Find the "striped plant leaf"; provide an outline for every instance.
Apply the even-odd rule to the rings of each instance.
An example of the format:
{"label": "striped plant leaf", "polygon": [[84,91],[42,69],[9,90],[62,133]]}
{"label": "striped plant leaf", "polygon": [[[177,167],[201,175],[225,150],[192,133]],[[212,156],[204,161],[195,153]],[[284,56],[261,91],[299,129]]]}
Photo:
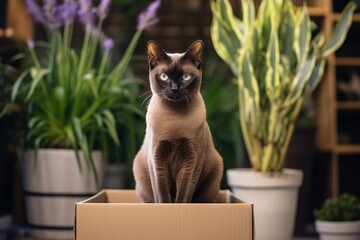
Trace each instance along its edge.
{"label": "striped plant leaf", "polygon": [[242,76],[242,80],[240,77],[239,80],[244,82],[244,88],[246,88],[249,92],[249,93],[254,100],[257,105],[259,104],[259,90],[253,67],[249,58],[248,53],[244,52],[242,53],[240,57],[244,59],[242,60],[241,64],[242,64],[241,68],[240,76]]}
{"label": "striped plant leaf", "polygon": [[329,39],[322,50],[322,56],[325,57],[331,54],[337,50],[344,42],[348,31],[350,27],[352,19],[352,15],[356,8],[356,6],[354,2],[350,1],[346,6],[341,14],[341,16],[339,20],[336,24],[332,33]]}
{"label": "striped plant leaf", "polygon": [[251,29],[253,22],[254,24],[255,16],[255,9],[254,2],[251,0],[241,0],[242,12],[242,17],[245,29]]}
{"label": "striped plant leaf", "polygon": [[295,76],[290,88],[290,92],[286,100],[287,106],[289,107],[302,96],[303,96],[303,92],[306,85],[311,75],[314,68],[316,62],[317,52],[317,51],[313,50],[309,55],[307,59],[300,64],[299,70]]}
{"label": "striped plant leaf", "polygon": [[317,61],[306,86],[304,97],[306,99],[308,99],[319,84],[324,73],[325,68],[326,60],[327,59],[323,58]]}
{"label": "striped plant leaf", "polygon": [[[211,33],[214,47],[219,56],[230,66],[237,77],[240,126],[253,169],[260,171],[281,171],[286,153],[294,128],[294,123],[299,113],[304,100],[309,97],[321,80],[326,62],[325,56],[332,52],[341,45],[348,30],[353,9],[351,5],[346,7],[342,16],[330,39],[321,50],[324,45],[324,37],[321,33],[311,40],[311,32],[314,28],[306,6],[296,8],[290,0],[262,0],[256,18],[253,14],[253,0],[241,0],[242,10],[242,19],[237,19],[229,9],[230,5],[228,0],[212,0],[213,24]],[[239,38],[239,47],[233,44],[235,38]],[[225,38],[221,39],[220,35],[224,33]]]}
{"label": "striped plant leaf", "polygon": [[300,9],[298,13],[295,29],[294,47],[297,58],[297,61],[299,65],[306,59],[309,51],[310,46],[311,34],[311,23],[306,4],[304,4],[303,8]]}
{"label": "striped plant leaf", "polygon": [[222,26],[220,26],[218,21],[214,18],[213,18],[211,26],[211,37],[217,53],[230,67],[235,75],[237,75],[238,74],[237,69],[235,58],[233,58],[237,55],[232,50],[237,47],[235,47],[233,42],[230,37]]}
{"label": "striped plant leaf", "polygon": [[279,65],[280,61],[280,56],[279,45],[276,31],[273,26],[273,31],[272,31],[269,43],[268,49],[266,53],[266,61],[267,71],[265,80],[266,84],[266,92],[269,99],[273,102],[277,101],[280,96],[281,92],[280,77],[278,69],[277,69]]}

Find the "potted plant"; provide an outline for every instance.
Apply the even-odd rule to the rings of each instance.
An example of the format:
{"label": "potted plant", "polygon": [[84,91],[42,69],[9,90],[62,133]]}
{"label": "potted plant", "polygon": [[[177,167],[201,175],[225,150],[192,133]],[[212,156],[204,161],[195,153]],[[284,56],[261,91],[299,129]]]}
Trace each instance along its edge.
{"label": "potted plant", "polygon": [[[128,88],[135,81],[126,78],[126,71],[135,48],[142,32],[157,23],[156,11],[160,4],[159,0],[155,1],[139,16],[137,30],[118,64],[111,66],[110,58],[114,42],[106,37],[101,31],[104,19],[108,15],[110,0],[101,0],[98,6],[94,7],[91,0],[79,1],[44,1],[42,8],[33,0],[26,0],[27,9],[40,24],[47,30],[49,41],[40,43],[28,42],[29,51],[32,61],[15,83],[12,89],[12,101],[20,102],[27,119],[27,129],[25,134],[23,147],[25,151],[23,162],[24,170],[24,187],[26,198],[28,220],[32,235],[44,238],[61,239],[73,239],[73,204],[98,191],[101,185],[103,161],[107,154],[109,141],[119,144],[115,116],[125,108],[129,110],[130,98]],[[76,23],[79,19],[84,29],[84,35],[80,34]],[[82,39],[80,48],[72,41]]]}
{"label": "potted plant", "polygon": [[[240,126],[238,123],[238,104],[237,99],[233,97],[237,92],[233,77],[227,66],[218,58],[212,57],[207,60],[203,65],[203,79],[202,90],[206,106],[207,119],[210,129],[217,130],[212,132],[212,137],[215,145],[220,154],[223,158],[224,162],[224,173],[228,169],[240,166],[244,166],[245,162],[245,154],[244,147],[240,130]],[[221,188],[227,188],[226,178],[222,178]],[[235,157],[236,161],[231,159]]]}
{"label": "potted plant", "polygon": [[321,209],[317,209],[313,212],[316,219],[315,226],[317,231],[320,235],[320,240],[356,240],[360,239],[360,202],[358,198],[350,194],[345,193],[339,197],[326,199]]}
{"label": "potted plant", "polygon": [[[262,0],[256,14],[253,0],[242,0],[242,18],[236,17],[228,0],[211,0],[211,7],[213,15],[211,30],[212,42],[217,53],[230,67],[237,79],[240,126],[252,169],[231,169],[227,171],[228,182],[234,192],[241,198],[255,204],[255,221],[257,232],[257,239],[290,239],[292,235],[298,189],[302,181],[302,172],[294,169],[283,169],[285,157],[298,115],[304,101],[308,99],[322,78],[326,62],[326,57],[340,47],[344,41],[351,22],[352,13],[355,9],[355,4],[350,2],[344,10],[340,19],[337,23],[330,38],[326,42],[324,36],[321,32],[312,38],[312,25],[306,4],[301,7],[295,7],[291,0]],[[278,215],[284,212],[288,215]]]}

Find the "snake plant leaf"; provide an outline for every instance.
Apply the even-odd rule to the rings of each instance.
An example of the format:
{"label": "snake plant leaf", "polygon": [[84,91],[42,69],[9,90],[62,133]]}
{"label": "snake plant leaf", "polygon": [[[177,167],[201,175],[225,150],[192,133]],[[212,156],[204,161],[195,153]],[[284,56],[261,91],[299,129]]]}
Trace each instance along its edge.
{"label": "snake plant leaf", "polygon": [[237,55],[233,51],[235,45],[231,39],[231,38],[225,30],[225,28],[219,26],[219,23],[214,17],[211,26],[211,37],[217,53],[230,67],[233,73],[236,75],[238,74],[237,69],[236,62],[234,58]]}
{"label": "snake plant leaf", "polygon": [[[311,41],[311,34],[313,27],[306,5],[299,7],[295,6],[291,0],[262,0],[257,15],[253,19],[251,0],[241,0],[243,14],[241,19],[237,19],[230,10],[223,10],[230,6],[228,0],[211,0],[212,5],[221,7],[212,7],[213,15],[213,22],[217,23],[211,30],[213,44],[217,53],[232,69],[237,78],[240,127],[253,169],[257,171],[281,171],[297,117],[305,99],[309,97],[321,80],[326,62],[325,56],[337,49],[343,42],[348,30],[353,9],[348,6],[345,10],[330,40],[321,51],[324,44],[324,36],[320,33]],[[226,49],[219,36],[221,31],[227,34]],[[237,35],[236,31],[241,34],[239,48],[232,44]],[[230,11],[230,15],[222,16]],[[232,24],[231,21],[235,21],[237,25]]]}
{"label": "snake plant leaf", "polygon": [[268,97],[272,102],[276,102],[280,96],[281,91],[280,78],[278,68],[280,56],[279,55],[279,45],[276,30],[273,28],[270,39],[268,49],[266,55],[266,61],[267,71],[265,80],[266,84],[266,92]]}
{"label": "snake plant leaf", "polygon": [[241,0],[242,12],[242,17],[245,29],[251,29],[251,26],[254,22],[255,16],[255,9],[254,2],[251,0]]}
{"label": "snake plant leaf", "polygon": [[310,43],[311,37],[311,23],[306,4],[304,4],[303,9],[302,7],[299,11],[298,17],[295,28],[294,48],[297,58],[298,64],[300,64],[304,61],[308,54],[309,50]]}
{"label": "snake plant leaf", "polygon": [[[234,73],[234,74],[238,74],[236,65],[237,53],[232,50],[235,49],[239,49],[242,44],[242,35],[241,31],[242,25],[234,15],[230,4],[228,0],[224,0],[223,3],[215,3],[215,1],[211,1],[211,7],[213,12],[215,11],[220,14],[214,14],[211,26],[211,36],[213,44],[217,44],[216,51],[223,60],[228,63]],[[225,19],[222,14],[226,14]],[[231,29],[235,29],[234,31]]]}
{"label": "snake plant leaf", "polygon": [[287,57],[287,58],[291,58],[293,55],[292,51],[295,34],[295,15],[294,10],[293,8],[289,6],[289,2],[285,0],[283,8],[284,6],[285,10],[284,8],[283,18],[280,27],[280,31],[279,36],[281,44],[282,43],[280,47],[281,54]]}
{"label": "snake plant leaf", "polygon": [[255,145],[252,137],[249,137],[253,135],[252,134],[248,125],[246,114],[248,107],[245,105],[250,104],[248,90],[242,86],[240,85],[243,85],[242,80],[242,76],[239,75],[238,79],[239,85],[238,83],[239,91],[238,97],[239,99],[239,110],[240,108],[239,114],[240,120],[241,118],[240,125],[242,130],[244,141],[246,144],[249,156],[251,156],[250,159],[252,166],[257,166],[256,168],[258,168],[257,163],[258,162],[253,159],[257,158],[255,156],[256,152]]}
{"label": "snake plant leaf", "polygon": [[314,68],[316,62],[317,52],[316,50],[313,50],[305,61],[302,62],[297,73],[294,78],[293,82],[290,89],[290,93],[288,97],[287,98],[287,105],[290,106],[296,101],[303,95],[304,87],[305,87],[308,80],[311,75]]}
{"label": "snake plant leaf", "polygon": [[259,9],[257,22],[258,26],[259,43],[259,47],[261,50],[266,49],[267,49],[269,39],[270,39],[271,30],[272,30],[271,24],[274,20],[271,20],[271,14],[269,11],[269,7],[270,5],[269,0],[264,0],[260,6]]}
{"label": "snake plant leaf", "polygon": [[319,49],[323,46],[325,42],[325,38],[323,33],[320,33],[316,35],[312,41],[311,44],[314,48],[318,48]]}
{"label": "snake plant leaf", "polygon": [[326,63],[326,59],[324,58],[316,62],[316,64],[314,68],[308,81],[308,84],[306,90],[305,88],[304,98],[307,99],[310,97],[312,93],[316,88],[319,84],[324,73]]}
{"label": "snake plant leaf", "polygon": [[218,1],[215,3],[217,6],[218,10],[220,14],[220,21],[225,25],[223,26],[229,29],[230,30],[231,28],[239,40],[240,38],[241,40],[241,35],[240,31],[237,27],[237,26],[234,14],[230,3],[228,0],[223,0],[225,1]]}
{"label": "snake plant leaf", "polygon": [[240,68],[240,74],[243,78],[238,80],[244,82],[244,86],[247,90],[248,88],[249,93],[254,99],[257,105],[259,102],[259,92],[257,80],[256,81],[254,70],[250,60],[247,52],[243,52],[241,57],[243,58],[242,62],[242,66]]}
{"label": "snake plant leaf", "polygon": [[354,2],[350,1],[346,6],[341,14],[341,16],[339,20],[336,24],[332,33],[329,39],[322,50],[322,56],[325,57],[331,54],[337,50],[344,42],[351,24],[352,18],[352,14],[355,10],[356,9],[356,5]]}

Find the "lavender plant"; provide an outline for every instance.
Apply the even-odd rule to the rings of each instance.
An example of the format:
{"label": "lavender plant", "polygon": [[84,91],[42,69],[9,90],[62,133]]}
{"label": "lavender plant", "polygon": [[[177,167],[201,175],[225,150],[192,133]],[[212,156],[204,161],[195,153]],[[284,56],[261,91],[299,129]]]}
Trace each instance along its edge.
{"label": "lavender plant", "polygon": [[[130,109],[137,110],[131,105],[133,97],[129,85],[135,83],[133,79],[126,78],[126,72],[134,50],[143,31],[147,30],[159,21],[156,12],[162,1],[156,0],[138,17],[138,27],[119,63],[110,68],[111,51],[114,46],[113,40],[106,37],[102,32],[103,23],[109,12],[110,0],[101,0],[98,6],[93,6],[92,0],[65,0],[58,4],[56,0],[44,0],[41,8],[35,0],[26,0],[26,5],[28,10],[37,22],[41,24],[47,29],[49,40],[45,48],[47,54],[40,54],[44,48],[32,40],[28,40],[29,52],[32,60],[30,66],[23,72],[14,85],[12,91],[12,101],[25,101],[24,108],[28,118],[28,130],[26,136],[26,147],[39,148],[70,148],[75,151],[80,171],[82,167],[79,160],[79,152],[82,151],[89,166],[98,182],[98,178],[90,152],[100,144],[99,148],[106,152],[106,143],[109,138],[118,145],[119,138],[117,133],[115,115],[117,113],[125,113]],[[74,35],[74,24],[79,20],[85,29],[81,48],[77,49],[72,42]]]}

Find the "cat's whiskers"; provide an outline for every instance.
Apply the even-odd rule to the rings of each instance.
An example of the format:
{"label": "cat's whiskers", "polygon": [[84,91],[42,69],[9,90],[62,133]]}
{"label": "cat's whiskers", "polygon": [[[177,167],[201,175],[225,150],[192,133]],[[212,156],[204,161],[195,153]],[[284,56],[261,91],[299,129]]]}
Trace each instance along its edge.
{"label": "cat's whiskers", "polygon": [[152,96],[152,92],[150,91],[146,91],[148,92],[143,92],[145,93],[141,94],[139,98],[141,98],[145,96],[146,95],[147,95],[143,101],[142,102],[140,106],[140,107],[142,110],[145,103],[146,105],[144,106],[148,106],[151,98]]}

